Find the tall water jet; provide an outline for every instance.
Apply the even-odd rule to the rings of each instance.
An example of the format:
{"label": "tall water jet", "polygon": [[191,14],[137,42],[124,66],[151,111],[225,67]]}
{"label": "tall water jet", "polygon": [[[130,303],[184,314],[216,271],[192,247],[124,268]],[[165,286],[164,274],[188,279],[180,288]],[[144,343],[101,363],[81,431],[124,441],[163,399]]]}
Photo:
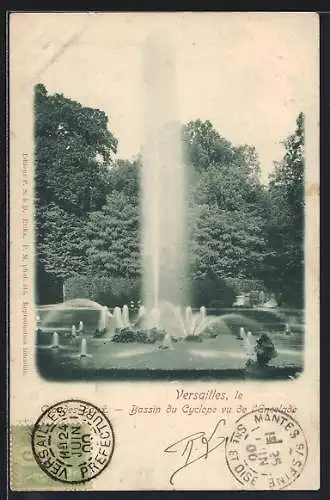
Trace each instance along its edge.
{"label": "tall water jet", "polygon": [[108,321],[110,314],[108,308],[105,306],[103,306],[102,311],[100,315],[100,319],[99,321],[98,328],[99,332],[102,332],[106,330],[107,329]]}
{"label": "tall water jet", "polygon": [[86,338],[82,338],[81,343],[80,351],[79,356],[81,358],[91,358],[91,355],[87,353],[87,342]]}
{"label": "tall water jet", "polygon": [[185,310],[185,328],[188,335],[190,335],[193,333],[192,315],[192,309],[189,305]]}
{"label": "tall water jet", "polygon": [[176,92],[176,81],[174,51],[165,34],[148,37],[144,47],[143,71],[145,94],[143,116],[145,135],[142,152],[142,231],[143,281],[144,304],[149,311],[154,308],[158,309],[160,301],[168,301],[180,305],[186,303],[186,281],[185,277],[186,251],[185,181],[181,140],[181,127],[178,120],[178,106]]}
{"label": "tall water jet", "polygon": [[52,341],[51,348],[54,349],[58,349],[59,347],[59,337],[57,332],[54,332],[52,337]]}
{"label": "tall water jet", "polygon": [[158,308],[155,307],[151,310],[149,318],[149,322],[148,326],[151,328],[159,328],[160,326],[160,312]]}
{"label": "tall water jet", "polygon": [[145,316],[146,314],[146,310],[145,306],[141,305],[140,306],[138,312],[138,317],[141,318]]}
{"label": "tall water jet", "polygon": [[122,315],[121,308],[117,306],[116,306],[113,311],[113,316],[116,330],[117,329],[122,329],[123,327]]}
{"label": "tall water jet", "polygon": [[123,327],[126,328],[130,326],[129,313],[129,309],[127,305],[125,304],[122,309],[122,319]]}

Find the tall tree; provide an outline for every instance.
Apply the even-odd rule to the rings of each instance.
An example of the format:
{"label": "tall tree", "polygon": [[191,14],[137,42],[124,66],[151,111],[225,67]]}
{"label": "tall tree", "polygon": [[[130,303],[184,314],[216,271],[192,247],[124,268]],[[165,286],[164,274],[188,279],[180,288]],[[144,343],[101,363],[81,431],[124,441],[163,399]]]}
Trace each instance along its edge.
{"label": "tall tree", "polygon": [[140,250],[139,227],[139,207],[135,204],[130,203],[129,198],[120,192],[115,192],[108,196],[106,204],[101,211],[91,212],[86,228],[86,235],[88,242],[88,246],[87,255],[91,271],[96,274],[102,274],[111,277],[119,277],[134,278],[140,276]]}
{"label": "tall tree", "polygon": [[268,270],[267,276],[271,287],[280,293],[283,301],[289,305],[301,306],[303,302],[304,290],[304,209],[305,205],[304,192],[304,170],[305,166],[304,149],[304,114],[300,113],[297,118],[295,132],[284,141],[285,153],[282,161],[276,164],[274,173],[271,178],[269,186],[270,214],[270,220],[267,228],[270,254],[267,260]]}
{"label": "tall tree", "polygon": [[79,103],[65,97],[61,94],[49,95],[44,85],[38,84],[35,88],[35,175],[37,202],[42,205],[49,202],[53,202],[68,211],[83,215],[92,210],[101,208],[105,200],[108,167],[111,163],[113,155],[116,151],[117,141],[108,129],[108,119],[105,113],[97,109],[84,107]]}
{"label": "tall tree", "polygon": [[192,181],[189,186],[191,256],[190,261],[192,277],[196,279],[225,279],[233,277],[248,278],[259,278],[262,271],[265,252],[265,241],[264,232],[266,204],[266,192],[259,182],[260,166],[255,147],[247,145],[234,146],[220,135],[209,121],[203,122],[198,120],[189,124],[183,128],[183,138],[185,142],[187,167],[193,170]]}
{"label": "tall tree", "polygon": [[215,164],[224,163],[228,163],[232,157],[233,153],[231,143],[222,137],[220,135],[209,120],[203,121],[199,120],[191,121],[182,128],[182,138],[185,148],[185,155],[186,161],[194,167],[198,171],[202,171],[211,167]]}
{"label": "tall tree", "polygon": [[141,158],[137,158],[132,161],[120,159],[117,160],[109,172],[109,191],[112,192],[114,191],[121,192],[127,196],[133,204],[139,197],[140,191]]}
{"label": "tall tree", "polygon": [[108,119],[105,113],[97,109],[88,108],[60,94],[49,95],[44,85],[38,84],[35,88],[35,188],[36,212],[36,254],[38,285],[39,290],[43,290],[53,277],[58,282],[77,273],[87,272],[86,265],[84,229],[89,211],[100,209],[105,202],[109,179],[109,166],[112,164],[117,145],[117,141],[108,128]]}
{"label": "tall tree", "polygon": [[262,268],[265,250],[265,241],[262,229],[263,225],[261,218],[240,210],[232,211],[227,211],[215,205],[199,205],[193,209],[191,235],[190,256],[191,274],[194,279],[208,279],[213,278],[222,279],[234,277],[244,279],[258,277]]}
{"label": "tall tree", "polygon": [[38,245],[38,255],[40,262],[47,273],[63,280],[75,274],[86,274],[88,271],[88,263],[86,255],[86,250],[88,245],[85,232],[86,220],[78,217],[74,214],[72,214],[59,207],[54,203],[50,203],[42,208],[37,209],[38,226],[42,228],[42,237],[39,238]]}

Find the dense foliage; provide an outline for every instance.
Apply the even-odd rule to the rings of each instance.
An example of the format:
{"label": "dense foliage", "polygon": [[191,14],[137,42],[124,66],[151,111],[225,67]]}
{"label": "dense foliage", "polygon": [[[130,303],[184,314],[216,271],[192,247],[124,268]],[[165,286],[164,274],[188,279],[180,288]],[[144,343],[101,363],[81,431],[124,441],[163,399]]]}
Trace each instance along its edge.
{"label": "dense foliage", "polygon": [[[116,158],[117,141],[109,129],[108,117],[101,110],[87,108],[59,94],[49,95],[45,87],[40,84],[35,87],[35,134],[36,140],[35,169],[38,289],[43,291],[38,301],[47,302],[45,283],[66,283],[66,294],[71,297],[78,294],[112,305],[139,299],[141,274],[140,229],[140,181],[141,157],[137,156],[133,161]],[[267,189],[259,181],[260,166],[255,148],[250,145],[233,146],[229,141],[222,137],[209,121],[195,120],[181,127],[188,181],[187,185],[189,245],[188,256],[192,301],[196,306],[216,301],[229,306],[238,290],[229,285],[230,280],[264,283],[265,290],[276,293],[287,304],[296,305],[302,297],[304,195],[303,190],[304,158],[304,115],[300,114],[297,121],[297,129],[284,143],[286,153],[282,161],[277,166]],[[62,290],[58,290],[59,301],[62,297]]]}
{"label": "dense foliage", "polygon": [[301,112],[297,119],[295,132],[284,141],[285,153],[283,160],[275,165],[275,170],[270,180],[269,191],[270,216],[267,222],[267,234],[270,251],[267,261],[267,272],[265,278],[268,284],[282,299],[283,303],[292,303],[302,306],[304,298],[304,206],[304,172],[305,168],[304,151],[304,116]]}

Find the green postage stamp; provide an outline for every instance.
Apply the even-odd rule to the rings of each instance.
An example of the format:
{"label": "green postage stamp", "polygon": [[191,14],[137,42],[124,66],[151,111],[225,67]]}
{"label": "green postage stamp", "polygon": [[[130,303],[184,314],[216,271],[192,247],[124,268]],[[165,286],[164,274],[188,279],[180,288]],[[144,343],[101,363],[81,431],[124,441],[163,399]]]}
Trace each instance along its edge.
{"label": "green postage stamp", "polygon": [[10,312],[10,383],[9,468],[10,488],[15,491],[221,490],[317,490],[319,486],[319,86],[319,22],[316,13],[203,12],[198,13],[10,12],[8,16],[9,38]]}

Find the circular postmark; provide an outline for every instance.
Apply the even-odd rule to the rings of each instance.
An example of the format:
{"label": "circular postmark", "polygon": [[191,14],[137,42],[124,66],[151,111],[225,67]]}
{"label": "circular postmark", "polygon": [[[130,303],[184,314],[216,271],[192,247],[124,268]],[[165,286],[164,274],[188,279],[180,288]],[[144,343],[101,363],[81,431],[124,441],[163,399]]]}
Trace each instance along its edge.
{"label": "circular postmark", "polygon": [[37,420],[32,431],[32,448],[35,459],[42,470],[52,478],[65,483],[83,483],[96,477],[109,465],[114,449],[114,434],[110,421],[102,411],[92,404],[79,400],[65,400],[47,408]]}
{"label": "circular postmark", "polygon": [[230,471],[237,481],[246,488],[262,490],[277,490],[285,488],[297,479],[301,474],[305,465],[308,453],[307,442],[303,431],[298,422],[287,413],[276,409],[265,408],[261,410],[256,410],[242,416],[236,422],[235,429],[227,441],[226,446],[226,460]]}

